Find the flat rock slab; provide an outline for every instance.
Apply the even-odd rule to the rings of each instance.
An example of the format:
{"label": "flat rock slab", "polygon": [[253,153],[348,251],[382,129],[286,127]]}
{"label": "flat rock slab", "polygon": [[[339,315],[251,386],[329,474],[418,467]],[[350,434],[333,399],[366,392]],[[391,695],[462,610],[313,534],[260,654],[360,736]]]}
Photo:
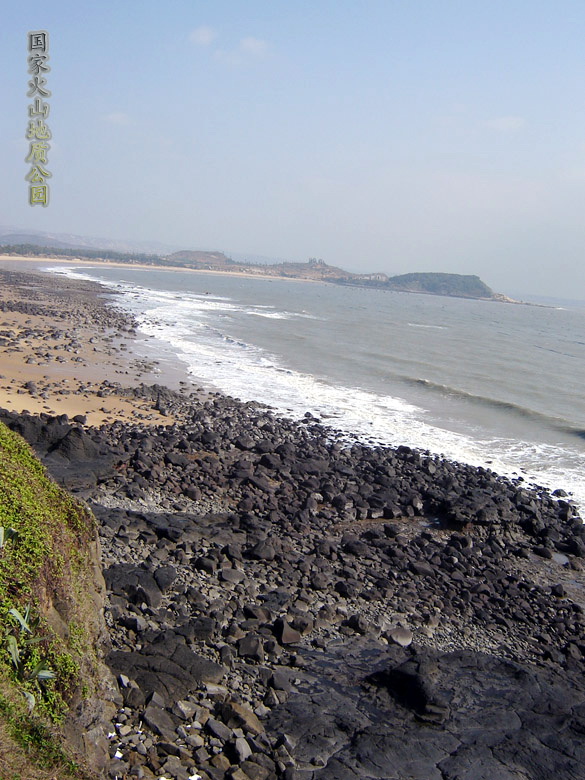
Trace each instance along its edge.
{"label": "flat rock slab", "polygon": [[[419,648],[402,649],[396,646],[377,653],[364,641],[351,647],[330,649],[329,657],[311,657],[311,674],[305,675],[297,693],[270,714],[266,728],[271,734],[288,734],[299,777],[309,780],[401,780],[406,777],[421,780],[548,780],[552,777],[580,780],[584,777],[585,755],[585,686],[566,682],[561,675],[545,668],[529,668],[491,656],[466,650],[446,654]],[[360,678],[360,668],[378,666],[377,670]]]}
{"label": "flat rock slab", "polygon": [[194,652],[175,637],[164,637],[144,647],[141,652],[111,651],[105,660],[115,675],[126,674],[130,679],[134,679],[146,697],[155,691],[161,695],[167,707],[172,707],[175,702],[184,698],[185,694],[196,691],[202,683],[218,683],[226,673],[226,668]]}

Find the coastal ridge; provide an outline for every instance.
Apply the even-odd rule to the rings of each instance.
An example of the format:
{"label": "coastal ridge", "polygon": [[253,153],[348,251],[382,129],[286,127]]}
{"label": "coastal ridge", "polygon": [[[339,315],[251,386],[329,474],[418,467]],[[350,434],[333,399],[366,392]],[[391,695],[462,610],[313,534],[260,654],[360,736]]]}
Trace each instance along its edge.
{"label": "coastal ridge", "polygon": [[33,257],[70,258],[96,261],[200,271],[239,274],[254,277],[315,281],[390,291],[426,294],[517,303],[506,296],[495,292],[477,276],[450,273],[428,272],[410,273],[392,276],[380,272],[370,273],[354,273],[326,263],[322,259],[311,258],[305,263],[284,261],[270,264],[263,264],[233,260],[221,252],[185,250],[166,255],[121,252],[103,249],[72,248],[60,246],[42,247],[35,244],[9,244],[0,246],[0,254]]}

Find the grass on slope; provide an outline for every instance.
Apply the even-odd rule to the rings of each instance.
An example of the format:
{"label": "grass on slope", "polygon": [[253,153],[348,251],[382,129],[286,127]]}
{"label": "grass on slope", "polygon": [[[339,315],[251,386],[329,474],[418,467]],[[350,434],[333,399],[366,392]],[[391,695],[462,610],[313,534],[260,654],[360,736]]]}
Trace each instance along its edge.
{"label": "grass on slope", "polygon": [[[6,541],[0,551],[0,778],[8,780],[29,780],[33,778],[86,778],[91,776],[76,765],[63,747],[58,726],[72,703],[79,700],[94,682],[86,676],[95,653],[91,635],[92,606],[88,598],[88,581],[90,576],[89,545],[94,536],[94,518],[51,480],[24,440],[0,423],[0,527],[16,529],[17,536]],[[16,608],[23,616],[30,605],[30,618],[38,618],[38,626],[31,633],[24,631],[10,611]],[[8,649],[8,635],[16,638],[22,668],[17,671]],[[43,662],[55,675],[54,679],[39,681],[33,671]],[[35,699],[34,709],[30,710],[30,693]]]}

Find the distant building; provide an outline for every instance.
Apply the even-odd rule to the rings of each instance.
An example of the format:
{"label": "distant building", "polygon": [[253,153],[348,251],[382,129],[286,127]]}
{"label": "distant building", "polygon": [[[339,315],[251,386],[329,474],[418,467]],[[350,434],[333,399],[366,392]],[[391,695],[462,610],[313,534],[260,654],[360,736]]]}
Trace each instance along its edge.
{"label": "distant building", "polygon": [[369,274],[361,274],[356,277],[360,280],[366,281],[387,282],[390,278],[384,273],[373,273]]}

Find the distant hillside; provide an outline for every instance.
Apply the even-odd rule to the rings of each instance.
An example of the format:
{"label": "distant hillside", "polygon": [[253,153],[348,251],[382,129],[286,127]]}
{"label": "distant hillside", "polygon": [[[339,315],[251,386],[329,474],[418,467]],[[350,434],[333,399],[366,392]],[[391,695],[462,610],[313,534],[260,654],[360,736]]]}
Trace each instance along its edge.
{"label": "distant hillside", "polygon": [[305,263],[284,262],[268,264],[261,264],[244,261],[235,261],[220,252],[192,251],[180,251],[167,256],[165,260],[167,264],[173,264],[190,268],[203,270],[234,271],[254,275],[259,274],[287,278],[308,279],[320,281],[336,281],[340,279],[350,279],[356,276],[337,267],[327,265],[324,261],[313,258]]}
{"label": "distant hillside", "polygon": [[384,273],[355,274],[327,264],[322,259],[312,258],[306,263],[284,262],[265,264],[242,261],[235,261],[218,251],[183,250],[165,256],[135,252],[124,253],[107,249],[70,248],[63,246],[48,247],[22,243],[0,246],[0,253],[30,256],[59,257],[69,257],[99,261],[113,261],[122,263],[169,267],[179,267],[187,269],[238,273],[249,276],[258,276],[328,282],[344,285],[365,287],[385,290],[469,298],[497,300],[511,302],[506,297],[495,293],[477,276],[434,272],[422,273],[411,273],[390,277]]}
{"label": "distant hillside", "polygon": [[165,260],[165,264],[209,270],[227,270],[227,267],[235,265],[234,262],[223,253],[219,252],[188,250],[182,250],[166,256]]}
{"label": "distant hillside", "polygon": [[48,233],[36,230],[20,229],[0,224],[0,245],[28,244],[50,248],[81,248],[114,251],[122,253],[133,253],[165,255],[179,247],[152,241],[130,241],[118,240],[100,237],[91,237],[65,233]]}
{"label": "distant hillside", "polygon": [[247,274],[330,282],[352,286],[356,285],[396,291],[412,292],[461,297],[490,299],[494,297],[493,291],[475,275],[464,275],[444,273],[412,273],[390,277],[383,273],[355,274],[327,264],[323,260],[312,258],[307,263],[280,262],[269,265],[234,261],[220,252],[182,251],[165,257],[165,262],[195,269],[238,272]]}
{"label": "distant hillside", "polygon": [[328,265],[324,261],[313,258],[306,263],[282,262],[269,267],[277,275],[288,278],[300,278],[318,281],[331,281],[336,282],[340,280],[351,280],[355,275],[337,267]]}
{"label": "distant hillside", "polygon": [[13,233],[0,235],[0,240],[3,245],[26,245],[42,247],[49,247],[61,249],[64,248],[74,248],[71,244],[53,238],[49,238],[41,235]]}
{"label": "distant hillside", "polygon": [[477,275],[466,275],[428,272],[430,273],[411,273],[395,276],[389,279],[388,286],[398,291],[414,292],[463,297],[478,298],[492,298],[494,293]]}
{"label": "distant hillside", "polygon": [[390,277],[380,273],[368,274],[353,274],[348,278],[333,280],[340,284],[373,288],[399,292],[420,293],[465,298],[509,300],[502,296],[496,295],[478,276],[433,272],[426,273],[412,273]]}

